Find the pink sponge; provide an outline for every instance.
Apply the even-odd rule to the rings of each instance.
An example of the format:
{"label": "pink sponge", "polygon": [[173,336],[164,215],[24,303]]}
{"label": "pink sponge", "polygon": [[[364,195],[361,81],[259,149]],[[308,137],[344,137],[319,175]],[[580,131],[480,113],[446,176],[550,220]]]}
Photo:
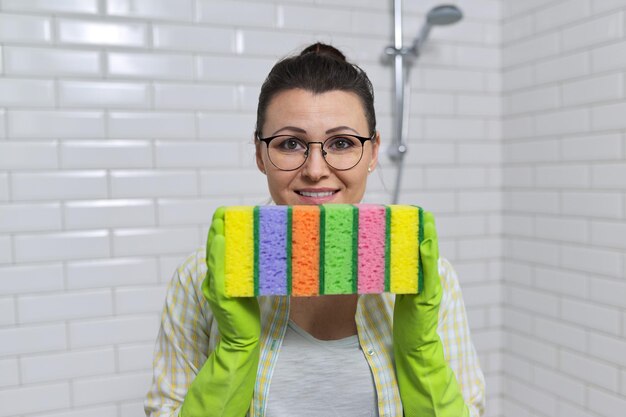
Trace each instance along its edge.
{"label": "pink sponge", "polygon": [[364,204],[359,206],[358,262],[358,292],[363,294],[366,293],[380,293],[385,291],[385,257],[386,237],[385,233],[386,227],[386,211],[384,206],[376,205],[366,205]]}

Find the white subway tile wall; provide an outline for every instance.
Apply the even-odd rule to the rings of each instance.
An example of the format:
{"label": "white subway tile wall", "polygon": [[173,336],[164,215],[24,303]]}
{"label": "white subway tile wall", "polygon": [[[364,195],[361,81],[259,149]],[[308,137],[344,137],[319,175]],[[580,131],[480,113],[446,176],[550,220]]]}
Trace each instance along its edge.
{"label": "white subway tile wall", "polygon": [[4,63],[4,74],[19,76],[30,76],[37,75],[51,77],[61,76],[96,77],[102,75],[101,64],[102,60],[100,51],[96,50],[73,49],[65,49],[55,46],[49,49],[32,47],[10,46],[5,45],[3,49]]}
{"label": "white subway tile wall", "polygon": [[57,35],[59,43],[63,43],[81,45],[102,45],[128,47],[143,47],[147,46],[147,28],[145,24],[133,23],[129,24],[113,23],[103,23],[99,21],[90,21],[61,19],[57,21]]}
{"label": "white subway tile wall", "polygon": [[58,169],[58,158],[57,145],[56,141],[43,141],[22,143],[10,141],[8,142],[0,143],[0,165],[7,169]]}
{"label": "white subway tile wall", "polygon": [[71,400],[70,383],[53,384],[44,384],[28,385],[18,388],[8,388],[0,391],[0,400],[4,405],[0,412],[0,416],[7,417],[29,414],[51,410],[56,410],[71,407]]}
{"label": "white subway tile wall", "polygon": [[48,12],[92,14],[96,14],[98,11],[98,0],[56,0],[53,2],[46,0],[2,0],[2,10],[43,13]]}
{"label": "white subway tile wall", "polygon": [[2,78],[0,81],[0,105],[5,106],[45,107],[55,107],[54,83],[50,80],[39,80],[12,78]]}
{"label": "white subway tile wall", "polygon": [[[151,355],[166,286],[175,268],[191,250],[203,244],[213,210],[222,204],[263,204],[268,198],[266,179],[254,166],[252,140],[259,87],[273,62],[315,40],[331,41],[366,70],[375,84],[378,124],[385,144],[392,138],[392,69],[380,61],[384,47],[392,43],[392,2],[369,1],[63,0],[0,0],[0,387],[0,417],[134,417],[142,415],[141,402],[150,382]],[[400,202],[421,205],[437,214],[442,252],[458,268],[474,338],[488,382],[488,417],[620,416],[626,402],[626,229],[626,57],[625,0],[456,0],[466,13],[463,22],[435,29],[411,75],[412,86],[407,159]],[[371,179],[367,201],[388,203],[396,169],[384,154]],[[435,0],[404,3],[405,39],[410,41]]]}
{"label": "white subway tile wall", "polygon": [[38,200],[59,201],[72,199],[107,198],[107,174],[105,170],[73,171],[68,170],[48,171],[14,172],[11,176],[11,200],[16,201]]}
{"label": "white subway tile wall", "polygon": [[22,373],[22,378],[25,383],[32,383],[63,379],[113,373],[115,368],[115,351],[111,348],[99,349],[77,350],[73,352],[68,352],[38,355],[22,358],[20,362]]}
{"label": "white subway tile wall", "polygon": [[51,42],[52,33],[51,32],[51,19],[34,16],[29,16],[13,14],[6,14],[2,13],[0,16],[0,42],[7,42],[32,43],[47,43]]}
{"label": "white subway tile wall", "polygon": [[146,83],[136,82],[84,81],[58,81],[58,94],[59,106],[67,108],[146,108],[150,106],[151,100],[150,84]]}
{"label": "white subway tile wall", "polygon": [[626,39],[625,26],[626,0],[541,0],[525,1],[505,0],[503,15],[503,86],[504,258],[503,357],[503,415],[509,417],[546,416],[617,416],[623,414],[626,403],[626,326],[626,212],[625,208],[626,182],[626,103],[624,80],[626,73]]}
{"label": "white subway tile wall", "polygon": [[104,117],[104,113],[99,111],[90,111],[44,110],[40,111],[22,110],[11,110],[8,114],[7,121],[9,125],[7,135],[14,139],[23,138],[104,138],[105,122]]}

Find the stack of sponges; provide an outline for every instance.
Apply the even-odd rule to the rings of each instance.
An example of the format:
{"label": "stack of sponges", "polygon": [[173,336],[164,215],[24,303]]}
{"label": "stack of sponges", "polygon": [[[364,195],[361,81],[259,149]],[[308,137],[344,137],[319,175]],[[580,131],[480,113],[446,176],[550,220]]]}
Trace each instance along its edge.
{"label": "stack of sponges", "polygon": [[237,206],[225,207],[224,219],[225,229],[225,294],[232,297],[267,295],[283,295],[308,296],[330,294],[363,294],[389,292],[400,294],[418,293],[422,287],[422,271],[419,253],[419,245],[423,239],[422,208],[415,206],[402,205],[346,204],[328,204],[324,205],[280,206]]}

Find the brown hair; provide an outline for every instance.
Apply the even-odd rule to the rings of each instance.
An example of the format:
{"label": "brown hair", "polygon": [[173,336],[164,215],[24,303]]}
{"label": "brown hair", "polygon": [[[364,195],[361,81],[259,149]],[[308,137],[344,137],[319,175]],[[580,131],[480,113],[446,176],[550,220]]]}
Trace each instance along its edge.
{"label": "brown hair", "polygon": [[316,94],[337,90],[351,92],[357,95],[362,103],[370,135],[373,135],[376,129],[376,120],[374,106],[374,94],[372,84],[364,71],[356,65],[348,62],[344,54],[332,46],[318,42],[307,47],[298,55],[285,58],[274,65],[263,84],[259,96],[255,137],[260,137],[265,120],[267,107],[274,96],[281,92],[292,89],[303,89]]}

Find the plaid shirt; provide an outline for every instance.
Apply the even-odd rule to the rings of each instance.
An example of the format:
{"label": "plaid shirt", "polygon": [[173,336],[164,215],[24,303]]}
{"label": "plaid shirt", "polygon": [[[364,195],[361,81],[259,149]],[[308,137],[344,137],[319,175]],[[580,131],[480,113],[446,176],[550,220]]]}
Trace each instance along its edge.
{"label": "plaid shirt", "polygon": [[[201,285],[206,273],[205,252],[203,248],[190,256],[176,271],[168,288],[161,324],[155,347],[153,365],[153,381],[144,403],[146,415],[152,417],[177,417],[188,388],[215,346],[218,336],[217,326],[207,302],[202,295]],[[485,397],[484,377],[471,339],[464,305],[456,273],[448,261],[440,259],[439,270],[443,286],[438,332],[442,340],[446,359],[455,373],[471,416],[477,417],[483,414]],[[390,294],[376,295],[360,295],[355,318],[357,326],[359,342],[372,372],[377,394],[379,417],[402,417],[402,406],[394,370],[392,342],[392,328],[394,296]],[[261,342],[261,353],[253,400],[249,413],[250,417],[264,417],[271,377],[288,323],[289,311],[289,296],[259,297],[262,327]]]}

